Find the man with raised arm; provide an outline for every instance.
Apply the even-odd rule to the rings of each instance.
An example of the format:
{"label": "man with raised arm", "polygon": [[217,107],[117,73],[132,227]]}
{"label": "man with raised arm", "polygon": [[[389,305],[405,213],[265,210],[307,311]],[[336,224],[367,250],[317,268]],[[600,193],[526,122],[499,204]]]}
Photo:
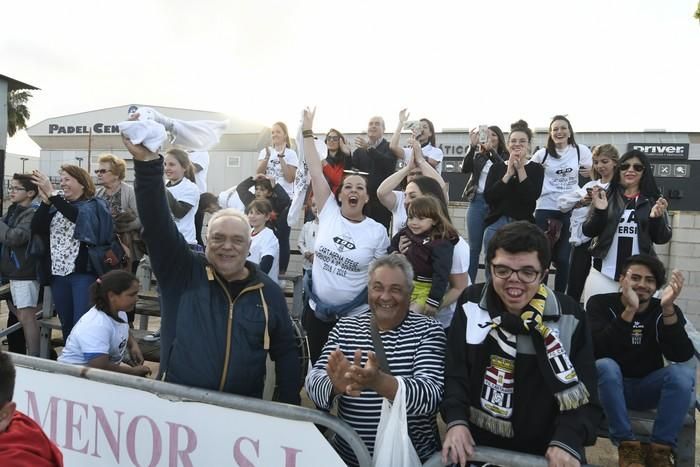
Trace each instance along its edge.
{"label": "man with raised arm", "polygon": [[285,299],[279,286],[247,260],[251,239],[247,217],[235,209],[224,209],[211,216],[208,227],[206,257],[193,252],[175,226],[167,204],[163,179],[163,158],[142,145],[134,145],[125,137],[124,143],[134,159],[136,201],[144,229],[143,237],[147,245],[153,270],[158,280],[162,299],[161,322],[161,358],[159,377],[165,381],[253,397],[262,397],[268,353],[276,365],[276,379],[280,402],[299,404],[300,368],[295,338]]}
{"label": "man with raised arm", "polygon": [[378,116],[373,116],[368,123],[367,136],[357,136],[354,141],[356,148],[352,156],[352,164],[354,169],[367,174],[368,184],[367,188],[370,198],[366,208],[366,215],[385,226],[388,231],[391,220],[391,213],[381,204],[376,195],[377,189],[386,178],[395,172],[398,157],[391,151],[389,142],[384,138],[385,126],[384,118]]}
{"label": "man with raised arm", "polygon": [[478,284],[468,287],[459,299],[450,329],[445,372],[445,396],[440,410],[448,428],[442,450],[443,460],[466,465],[476,446],[481,445],[544,456],[550,467],[579,467],[585,460],[584,446],[594,444],[601,412],[596,403],[596,377],[591,339],[582,308],[568,296],[555,292],[542,283],[550,261],[550,251],[547,239],[542,231],[528,221],[518,221],[506,225],[496,232],[487,249],[486,261],[491,270],[491,280],[485,284]]}

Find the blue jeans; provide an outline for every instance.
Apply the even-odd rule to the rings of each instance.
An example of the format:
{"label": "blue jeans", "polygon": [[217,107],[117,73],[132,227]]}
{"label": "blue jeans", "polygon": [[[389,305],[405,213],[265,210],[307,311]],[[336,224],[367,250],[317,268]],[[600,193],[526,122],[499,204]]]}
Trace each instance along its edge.
{"label": "blue jeans", "polygon": [[556,275],[554,285],[555,291],[565,293],[569,277],[569,265],[571,250],[571,244],[569,243],[570,233],[570,212],[564,213],[558,210],[546,210],[542,209],[535,211],[535,221],[538,227],[544,231],[548,229],[548,219],[552,218],[560,221],[562,225],[559,239],[552,248],[551,259],[556,265]]}
{"label": "blue jeans", "polygon": [[[486,253],[488,250],[488,246],[491,240],[497,231],[503,226],[511,222],[513,220],[507,216],[501,216],[498,220],[486,227],[484,232],[483,245],[483,249]],[[490,268],[488,263],[485,259],[485,272],[486,282],[490,281]]]}
{"label": "blue jeans", "polygon": [[625,441],[636,439],[631,429],[627,409],[638,410],[656,409],[657,413],[650,441],[675,447],[678,433],[682,427],[684,419],[695,399],[695,366],[692,362],[670,365],[654,371],[643,378],[624,378],[617,362],[610,358],[603,358],[596,361],[599,397],[608,422],[611,441],[616,444]]}
{"label": "blue jeans", "polygon": [[89,309],[89,294],[88,290],[90,285],[96,281],[96,275],[89,273],[73,273],[66,276],[52,276],[51,285],[52,292],[55,305],[61,324],[64,340],[67,340],[72,329],[78,321]]}
{"label": "blue jeans", "polygon": [[482,193],[477,193],[469,204],[466,220],[466,226],[468,237],[468,242],[470,250],[470,260],[468,270],[468,274],[472,283],[475,282],[479,264],[479,258],[482,246],[485,228],[484,223],[485,218],[488,212],[488,206]]}

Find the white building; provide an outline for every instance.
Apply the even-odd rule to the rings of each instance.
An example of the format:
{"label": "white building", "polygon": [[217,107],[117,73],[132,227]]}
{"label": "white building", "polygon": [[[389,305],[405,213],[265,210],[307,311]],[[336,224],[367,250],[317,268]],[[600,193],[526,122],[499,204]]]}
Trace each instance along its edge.
{"label": "white building", "polygon": [[[30,137],[41,148],[39,169],[51,176],[57,176],[61,164],[74,164],[93,172],[99,156],[105,153],[111,153],[127,160],[127,181],[133,180],[131,157],[123,145],[117,124],[128,119],[128,111],[132,104],[116,107],[96,110],[46,119],[28,128],[27,132]],[[257,165],[258,141],[263,125],[252,123],[219,113],[148,105],[168,117],[186,120],[228,120],[229,124],[218,145],[210,150],[210,165],[208,173],[208,191],[216,194],[236,184],[254,172]]]}

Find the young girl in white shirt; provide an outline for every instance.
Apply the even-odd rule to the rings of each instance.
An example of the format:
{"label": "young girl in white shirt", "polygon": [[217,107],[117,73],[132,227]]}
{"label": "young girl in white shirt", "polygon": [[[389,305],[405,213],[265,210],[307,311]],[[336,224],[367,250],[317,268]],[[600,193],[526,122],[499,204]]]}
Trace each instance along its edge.
{"label": "young girl in white shirt", "polygon": [[278,240],[273,231],[267,225],[272,214],[272,206],[270,202],[264,199],[255,199],[247,206],[246,211],[251,228],[251,243],[248,260],[259,265],[260,269],[276,282],[278,282],[279,260],[280,249]]}
{"label": "young girl in white shirt", "polygon": [[164,170],[166,178],[166,193],[169,206],[178,230],[183,236],[192,249],[198,249],[195,231],[195,216],[199,203],[200,193],[194,181],[194,170],[187,153],[183,150],[174,148],[167,151],[164,160]]}
{"label": "young girl in white shirt", "polygon": [[[81,317],[72,330],[61,355],[58,359],[59,362],[80,365],[139,376],[147,376],[151,370],[143,364],[143,356],[137,343],[129,333],[126,311],[132,310],[138,298],[139,283],[134,275],[124,270],[115,270],[105,274],[90,286],[90,294],[93,307]],[[127,346],[132,360],[137,366],[121,365]]]}

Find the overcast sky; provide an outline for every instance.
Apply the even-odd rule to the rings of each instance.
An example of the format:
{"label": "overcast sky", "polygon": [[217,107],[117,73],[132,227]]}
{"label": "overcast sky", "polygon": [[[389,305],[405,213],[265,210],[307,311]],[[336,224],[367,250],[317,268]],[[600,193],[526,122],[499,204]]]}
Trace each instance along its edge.
{"label": "overcast sky", "polygon": [[[664,128],[670,131],[700,131],[700,24],[692,17],[697,0],[493,0],[483,1],[431,0],[358,0],[343,2],[328,0],[192,0],[73,0],[67,2],[27,0],[1,3],[0,72],[39,87],[30,103],[32,124],[51,117],[134,103],[217,111],[269,125],[280,119],[296,128],[303,105],[318,105],[316,131],[325,131],[331,126],[350,132],[363,130],[370,115],[383,115],[392,131],[400,108],[408,107],[413,118],[430,117],[438,129],[471,127],[483,123],[507,126],[522,117],[534,127],[547,127],[550,117],[558,113],[568,114],[576,131],[614,131]],[[8,141],[8,152],[38,155],[38,148],[23,132]]]}

